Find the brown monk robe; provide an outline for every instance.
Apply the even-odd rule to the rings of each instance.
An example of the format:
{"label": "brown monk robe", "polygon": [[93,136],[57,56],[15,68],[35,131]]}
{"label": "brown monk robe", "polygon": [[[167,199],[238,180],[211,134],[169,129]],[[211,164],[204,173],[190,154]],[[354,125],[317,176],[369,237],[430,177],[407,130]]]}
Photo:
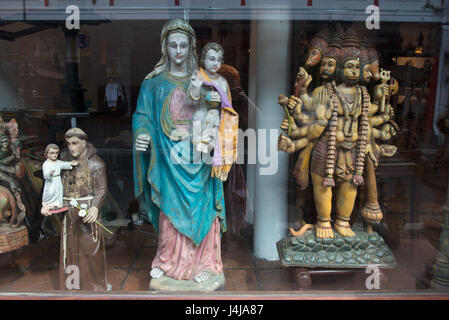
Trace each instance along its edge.
{"label": "brown monk robe", "polygon": [[[74,265],[79,268],[80,284],[80,290],[93,291],[103,291],[110,290],[107,283],[105,245],[103,231],[96,223],[83,223],[83,218],[78,215],[79,210],[69,204],[69,198],[75,198],[79,205],[84,204],[88,205],[89,210],[94,207],[98,208],[98,215],[107,194],[107,180],[105,163],[97,156],[95,147],[86,141],[87,136],[75,135],[69,138],[66,132],[66,139],[70,152],[63,152],[60,157],[66,161],[77,160],[80,164],[72,170],[64,171],[62,179],[64,190],[64,205],[68,205],[70,209],[65,215],[61,232],[60,265],[60,290],[67,290],[66,281],[74,272],[65,273],[67,266]],[[72,140],[76,140],[75,143],[84,143],[84,147],[78,145],[71,149]]]}

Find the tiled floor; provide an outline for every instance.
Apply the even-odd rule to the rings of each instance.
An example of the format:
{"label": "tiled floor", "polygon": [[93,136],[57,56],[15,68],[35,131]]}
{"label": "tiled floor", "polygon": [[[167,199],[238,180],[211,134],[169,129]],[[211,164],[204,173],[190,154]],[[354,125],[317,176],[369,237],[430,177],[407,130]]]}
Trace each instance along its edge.
{"label": "tiled floor", "polygon": [[[279,262],[264,261],[253,256],[251,237],[243,238],[224,234],[222,241],[222,254],[226,284],[226,291],[232,292],[263,291],[284,291],[297,292],[298,289],[292,269],[282,267]],[[38,241],[13,253],[0,255],[0,292],[33,292],[54,291],[59,287],[58,270],[59,238]],[[430,277],[426,270],[435,260],[441,226],[438,215],[421,218],[425,228],[413,234],[406,230],[400,230],[400,238],[393,249],[398,263],[398,268],[385,271],[389,282],[382,289],[389,291],[411,291],[428,289]],[[114,244],[107,249],[108,278],[115,291],[144,291],[148,290],[149,268],[157,247],[157,236],[150,225],[145,225],[131,231],[120,230]],[[366,273],[362,272],[348,274],[312,275],[312,286],[310,290],[365,290]],[[12,259],[17,266],[12,268],[9,264]]]}

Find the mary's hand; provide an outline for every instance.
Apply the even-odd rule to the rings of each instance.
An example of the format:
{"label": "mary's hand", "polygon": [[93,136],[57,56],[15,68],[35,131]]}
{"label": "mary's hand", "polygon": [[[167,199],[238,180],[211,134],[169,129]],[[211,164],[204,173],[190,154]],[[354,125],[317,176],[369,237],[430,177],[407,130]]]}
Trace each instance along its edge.
{"label": "mary's hand", "polygon": [[203,84],[203,79],[199,71],[197,70],[193,72],[190,79],[190,85],[189,89],[190,93],[189,93],[191,98],[194,100],[198,100],[200,97],[201,87]]}
{"label": "mary's hand", "polygon": [[148,134],[141,134],[136,137],[135,146],[136,151],[147,151],[151,138]]}
{"label": "mary's hand", "polygon": [[196,88],[200,88],[203,84],[203,79],[199,71],[197,70],[193,72],[190,79],[191,83],[192,86]]}

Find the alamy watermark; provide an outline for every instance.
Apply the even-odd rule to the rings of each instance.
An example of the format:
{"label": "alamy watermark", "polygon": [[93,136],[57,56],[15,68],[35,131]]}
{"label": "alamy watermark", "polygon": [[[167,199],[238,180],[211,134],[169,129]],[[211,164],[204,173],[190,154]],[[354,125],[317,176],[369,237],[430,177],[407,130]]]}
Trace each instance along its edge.
{"label": "alamy watermark", "polygon": [[379,7],[374,5],[369,5],[371,6],[366,7],[365,13],[369,15],[365,21],[365,25],[368,30],[372,30],[374,29],[379,30],[380,28],[380,11]]}
{"label": "alamy watermark", "polygon": [[[281,153],[277,150],[279,133],[279,129],[253,129],[251,128],[246,130],[238,129],[237,154],[236,164],[245,164],[245,155],[247,155],[247,164],[259,164],[259,175],[275,175],[278,169],[279,153]],[[213,165],[213,156],[209,153],[198,152],[195,147],[190,142],[190,134],[182,140],[176,143],[170,151],[170,159],[173,164],[178,165],[196,163],[194,164],[204,163],[209,165]],[[224,130],[224,144],[230,146],[234,145],[232,140],[233,130]],[[192,134],[195,135],[201,132],[201,121],[192,121]],[[245,148],[245,138],[247,142],[247,148]],[[219,138],[220,133],[216,134]]]}
{"label": "alamy watermark", "polygon": [[66,14],[70,14],[69,15],[66,19],[66,28],[70,30],[74,29],[79,30],[80,28],[80,10],[78,6],[74,5],[70,5],[66,7]]}
{"label": "alamy watermark", "polygon": [[66,279],[65,285],[68,290],[79,290],[80,288],[80,271],[78,266],[74,265],[68,265],[65,270],[65,274],[67,274],[68,275]]}
{"label": "alamy watermark", "polygon": [[[374,30],[372,29],[380,30],[380,10],[378,6],[374,5],[370,5],[365,8],[365,13],[369,15],[365,21],[365,25],[368,30]],[[70,5],[66,7],[65,13],[69,15],[66,19],[66,28],[70,30],[75,29],[80,30],[80,8],[76,5]]]}
{"label": "alamy watermark", "polygon": [[379,267],[375,266],[370,266],[368,267],[367,267],[365,272],[370,275],[366,278],[365,285],[366,289],[371,290],[379,290],[380,288],[380,272]]}

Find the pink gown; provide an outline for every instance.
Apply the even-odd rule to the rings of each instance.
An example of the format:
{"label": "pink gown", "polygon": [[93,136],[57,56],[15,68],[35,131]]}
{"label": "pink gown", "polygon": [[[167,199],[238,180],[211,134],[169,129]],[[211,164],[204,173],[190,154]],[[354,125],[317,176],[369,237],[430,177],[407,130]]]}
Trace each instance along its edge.
{"label": "pink gown", "polygon": [[[206,271],[215,274],[219,274],[223,271],[223,266],[221,258],[221,251],[220,220],[216,218],[210,230],[198,247],[186,236],[177,231],[163,212],[160,212],[159,221],[159,230],[158,247],[157,252],[152,264],[152,268],[158,268],[164,271],[166,276],[179,280],[190,280],[202,272]],[[170,114],[179,129],[190,130],[190,125],[185,125],[185,120],[191,120],[194,110],[192,106],[187,105],[186,93],[180,88],[176,88],[173,93],[170,103]]]}

